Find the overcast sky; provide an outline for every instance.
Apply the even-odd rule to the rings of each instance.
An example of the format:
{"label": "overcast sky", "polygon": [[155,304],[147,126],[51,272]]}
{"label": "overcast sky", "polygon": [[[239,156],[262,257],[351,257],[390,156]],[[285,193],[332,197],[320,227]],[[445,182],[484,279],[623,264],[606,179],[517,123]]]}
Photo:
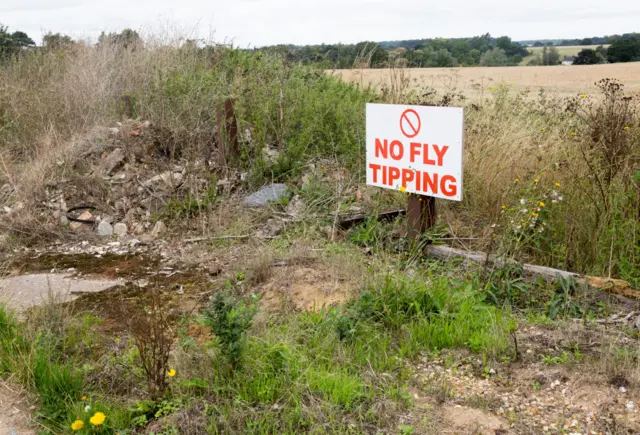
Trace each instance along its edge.
{"label": "overcast sky", "polygon": [[0,0],[0,22],[14,30],[23,30],[38,42],[46,31],[65,33],[77,38],[96,38],[102,30],[117,31],[128,27],[148,33],[169,31],[191,37],[206,37],[213,34],[216,41],[231,40],[239,46],[257,46],[280,43],[304,44],[390,40],[472,36],[488,32],[495,36],[507,35],[516,40],[571,38],[640,31],[640,0],[533,0],[529,1],[497,0],[451,0],[438,2],[431,0],[107,0]]}

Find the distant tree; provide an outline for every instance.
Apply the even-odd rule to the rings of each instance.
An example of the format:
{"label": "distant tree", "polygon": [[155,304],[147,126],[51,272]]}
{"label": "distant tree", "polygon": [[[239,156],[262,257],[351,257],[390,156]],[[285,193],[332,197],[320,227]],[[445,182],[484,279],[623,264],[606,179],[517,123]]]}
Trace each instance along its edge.
{"label": "distant tree", "polygon": [[578,54],[573,61],[573,65],[587,65],[603,63],[605,59],[602,54],[601,54],[595,50],[591,49],[582,49]]}
{"label": "distant tree", "polygon": [[482,54],[483,53],[476,49],[473,49],[469,51],[469,55],[472,60],[473,64],[479,64]]}
{"label": "distant tree", "polygon": [[542,60],[542,58],[540,54],[537,54],[534,58],[528,61],[527,66],[538,66],[543,65]]}
{"label": "distant tree", "polygon": [[508,59],[505,50],[501,48],[495,48],[488,51],[483,54],[479,63],[484,66],[503,66],[507,65],[507,61]]}
{"label": "distant tree", "polygon": [[584,38],[580,43],[579,45],[593,45],[593,41],[592,38]]}
{"label": "distant tree", "polygon": [[533,45],[535,47],[543,47],[545,44],[544,43],[540,41],[536,41]]}
{"label": "distant tree", "polygon": [[27,47],[31,47],[35,45],[35,42],[25,33],[21,31],[17,31],[13,33],[9,33],[8,27],[4,26],[0,24],[0,58],[5,58],[17,53]]}
{"label": "distant tree", "polygon": [[73,45],[74,43],[73,39],[69,36],[58,33],[54,34],[50,32],[43,36],[43,47],[46,49],[51,49],[55,50],[64,48]]}
{"label": "distant tree", "polygon": [[561,60],[559,52],[556,46],[548,45],[543,48],[542,57],[542,65],[556,65],[560,64]]}
{"label": "distant tree", "polygon": [[107,44],[117,46],[126,49],[137,49],[143,46],[142,40],[137,31],[128,28],[119,33],[108,33],[102,32],[98,40],[98,45],[103,45]]}
{"label": "distant tree", "polygon": [[640,60],[640,37],[633,37],[628,39],[619,39],[609,46],[607,50],[607,55],[608,61],[612,63],[621,62],[631,62]]}
{"label": "distant tree", "polygon": [[364,41],[355,45],[355,55],[354,61],[358,63],[358,66],[369,66],[373,68],[385,66],[389,56],[387,51],[382,48],[379,44],[371,41]]}

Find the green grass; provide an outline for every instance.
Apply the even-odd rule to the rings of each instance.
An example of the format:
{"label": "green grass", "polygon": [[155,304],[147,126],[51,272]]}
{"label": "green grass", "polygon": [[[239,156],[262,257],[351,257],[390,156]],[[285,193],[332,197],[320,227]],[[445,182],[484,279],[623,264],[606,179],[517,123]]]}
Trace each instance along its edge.
{"label": "green grass", "polygon": [[[511,353],[508,335],[513,326],[510,316],[483,302],[472,288],[472,283],[433,276],[408,278],[396,273],[382,278],[345,307],[273,318],[266,326],[251,329],[237,355],[243,362],[232,369],[218,342],[212,341],[202,346],[180,333],[179,351],[171,363],[179,375],[170,379],[170,387],[165,400],[140,407],[133,396],[120,400],[119,406],[112,406],[116,397],[101,390],[101,382],[88,384],[82,379],[83,365],[93,364],[92,373],[113,371],[112,364],[128,364],[131,372],[139,366],[139,357],[111,358],[108,344],[100,356],[89,352],[88,361],[74,351],[74,345],[58,346],[32,343],[32,337],[41,336],[43,331],[26,330],[4,310],[0,310],[2,354],[0,360],[3,375],[14,374],[40,398],[40,414],[44,425],[56,433],[67,430],[75,419],[81,419],[90,428],[89,418],[98,410],[108,416],[103,433],[121,432],[131,427],[133,419],[144,426],[156,418],[181,412],[199,404],[197,419],[205,421],[210,433],[285,433],[314,432],[325,426],[336,432],[362,433],[372,427],[390,427],[394,425],[392,416],[376,411],[379,403],[389,400],[396,403],[396,410],[411,406],[406,389],[411,359],[424,352],[457,347],[469,348],[486,357],[497,357]],[[62,329],[61,342],[85,342],[85,334],[99,334],[93,329],[94,319],[78,318]],[[144,379],[140,378],[137,389],[146,390]],[[196,324],[205,325],[203,319],[195,317]]]}

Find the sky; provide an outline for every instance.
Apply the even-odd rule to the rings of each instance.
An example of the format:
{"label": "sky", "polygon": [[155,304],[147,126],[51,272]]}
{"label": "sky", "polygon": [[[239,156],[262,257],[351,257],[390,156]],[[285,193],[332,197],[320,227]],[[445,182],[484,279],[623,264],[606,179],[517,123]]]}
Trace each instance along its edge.
{"label": "sky", "polygon": [[469,37],[489,32],[494,36],[508,35],[515,40],[578,38],[640,31],[640,0],[540,0],[521,2],[510,0],[450,0],[437,2],[433,0],[108,0],[0,0],[0,23],[10,27],[10,31],[22,30],[38,42],[47,31],[64,33],[78,39],[96,39],[101,31],[119,31],[125,28],[132,28],[144,34],[158,34],[230,42],[237,46],[250,47],[284,43],[300,44],[351,43],[366,40],[382,41],[444,37]]}

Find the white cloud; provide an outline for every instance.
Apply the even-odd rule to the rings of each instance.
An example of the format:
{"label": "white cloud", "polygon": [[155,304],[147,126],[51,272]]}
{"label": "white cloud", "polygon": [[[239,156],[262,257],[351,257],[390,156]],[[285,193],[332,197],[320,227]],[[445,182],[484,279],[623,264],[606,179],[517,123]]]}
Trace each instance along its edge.
{"label": "white cloud", "polygon": [[541,0],[519,4],[510,0],[452,0],[445,2],[418,0],[389,1],[380,0],[136,0],[2,0],[0,21],[14,30],[23,30],[37,40],[47,31],[67,33],[75,37],[96,37],[102,30],[117,31],[127,27],[152,31],[168,27],[177,28],[191,36],[208,37],[214,29],[216,40],[231,39],[241,46],[283,43],[305,44],[310,43],[356,42],[363,40],[385,40],[472,36],[489,32],[494,36],[508,35],[516,39],[555,38],[573,38],[639,31],[640,5],[630,0],[611,0],[605,4],[598,0]]}

